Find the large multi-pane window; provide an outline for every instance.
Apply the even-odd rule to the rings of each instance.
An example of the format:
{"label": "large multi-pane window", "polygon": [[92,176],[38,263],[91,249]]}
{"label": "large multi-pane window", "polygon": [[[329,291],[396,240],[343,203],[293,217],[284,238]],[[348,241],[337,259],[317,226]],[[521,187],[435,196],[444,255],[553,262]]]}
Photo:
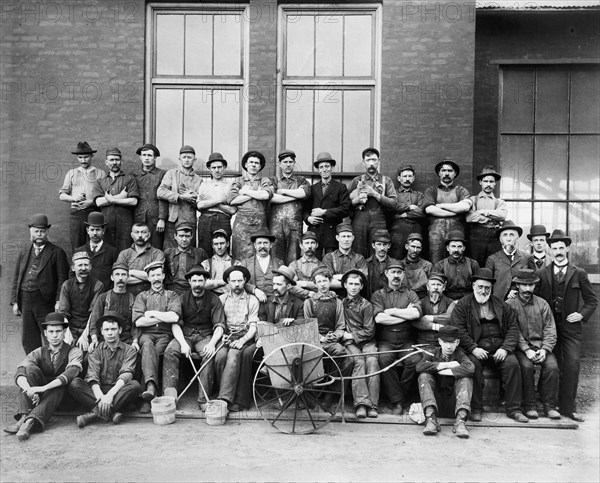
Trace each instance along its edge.
{"label": "large multi-pane window", "polygon": [[[180,146],[184,144],[193,145],[201,161],[214,151],[221,152],[230,162],[230,168],[235,169],[246,143],[247,105],[244,94],[248,70],[247,53],[248,37],[246,7],[220,5],[218,9],[211,9],[209,5],[201,6],[184,6],[175,9],[164,4],[148,6],[148,42],[147,89],[148,94],[146,134],[160,147],[163,167],[175,166]],[[200,170],[205,170],[203,161],[195,166]]]}
{"label": "large multi-pane window", "polygon": [[280,145],[296,151],[299,170],[312,171],[312,162],[318,153],[324,151],[330,152],[338,162],[337,170],[347,173],[362,171],[360,153],[365,147],[379,144],[379,103],[380,92],[379,79],[380,61],[379,56],[381,31],[378,6],[337,7],[334,11],[314,5],[299,6],[281,6],[280,11],[279,46],[280,89],[279,132]]}
{"label": "large multi-pane window", "polygon": [[509,215],[528,231],[531,224],[543,224],[550,230],[557,228],[565,230],[574,242],[571,252],[571,261],[593,272],[597,270],[598,263],[600,220],[600,111],[598,101],[600,97],[600,70],[597,65],[562,65],[558,66],[504,66],[501,72],[500,162],[502,173],[501,196],[509,202]]}

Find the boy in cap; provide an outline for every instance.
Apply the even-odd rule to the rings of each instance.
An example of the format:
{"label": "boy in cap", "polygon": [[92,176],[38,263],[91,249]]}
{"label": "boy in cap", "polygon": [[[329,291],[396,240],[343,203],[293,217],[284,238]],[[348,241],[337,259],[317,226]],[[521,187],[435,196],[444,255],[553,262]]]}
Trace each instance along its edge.
{"label": "boy in cap", "polygon": [[341,279],[344,273],[351,269],[358,269],[368,276],[368,268],[364,256],[353,251],[353,243],[355,238],[352,225],[348,223],[342,223],[336,227],[336,239],[338,242],[338,249],[332,252],[326,254],[323,258],[324,265],[329,269],[332,274],[331,287],[337,293],[342,293],[342,288]]}
{"label": "boy in cap", "polygon": [[476,368],[464,352],[458,347],[460,342],[459,331],[456,327],[447,325],[440,328],[438,335],[439,347],[433,350],[432,354],[423,353],[422,358],[417,364],[419,392],[426,420],[423,435],[435,435],[441,428],[436,417],[456,417],[453,432],[460,438],[468,438],[469,434],[465,424],[469,416],[470,406],[473,390],[473,375]]}
{"label": "boy in cap", "polygon": [[300,249],[303,257],[290,263],[289,268],[294,272],[294,279],[296,283],[291,290],[293,294],[304,300],[317,292],[317,288],[313,281],[311,276],[314,269],[320,266],[324,266],[323,262],[317,258],[318,242],[315,232],[307,231],[302,236],[300,243]]}
{"label": "boy in cap", "polygon": [[20,389],[19,396],[19,411],[15,416],[17,423],[4,428],[5,432],[12,434],[16,433],[19,440],[27,440],[33,430],[38,429],[43,430],[50,419],[63,400],[65,390],[82,369],[83,356],[81,350],[64,342],[65,331],[68,326],[62,313],[52,312],[47,315],[41,325],[49,345],[34,350],[21,362],[16,371],[15,382]]}
{"label": "boy in cap", "polygon": [[174,291],[180,296],[189,289],[189,283],[186,274],[192,266],[200,264],[209,257],[203,248],[191,246],[194,227],[191,223],[181,221],[176,223],[174,238],[176,242],[176,247],[165,249],[164,253],[166,261],[165,271],[166,275],[166,280],[165,284],[168,289]]}
{"label": "boy in cap", "polygon": [[433,269],[432,263],[425,259],[421,258],[421,254],[424,242],[423,236],[419,233],[411,233],[407,236],[405,248],[406,257],[399,262],[404,267],[405,277],[407,283],[410,289],[414,291],[421,299],[426,295],[428,275]]}

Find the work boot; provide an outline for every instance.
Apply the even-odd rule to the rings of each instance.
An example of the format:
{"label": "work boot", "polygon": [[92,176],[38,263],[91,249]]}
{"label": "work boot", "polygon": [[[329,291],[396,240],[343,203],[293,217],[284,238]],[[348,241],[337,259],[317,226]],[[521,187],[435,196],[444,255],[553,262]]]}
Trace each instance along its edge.
{"label": "work boot", "polygon": [[76,421],[78,428],[82,428],[98,419],[98,415],[95,411],[91,411],[78,416],[77,417]]}
{"label": "work boot", "polygon": [[463,439],[469,438],[469,433],[466,426],[465,421],[461,418],[457,418],[453,427],[453,432],[460,438],[465,438]]}
{"label": "work boot", "polygon": [[366,406],[362,405],[359,405],[356,411],[356,417],[359,419],[365,419],[367,416],[367,410]]}
{"label": "work boot", "polygon": [[397,402],[399,403],[394,404],[392,408],[392,415],[396,415],[398,416],[402,415],[403,411],[403,406],[402,402]]}
{"label": "work boot", "polygon": [[526,409],[525,416],[529,419],[538,419],[539,417],[539,415],[536,409],[528,409],[527,411]]}
{"label": "work boot", "polygon": [[112,423],[116,425],[120,424],[122,421],[123,417],[123,413],[119,412],[115,412],[112,417]]}
{"label": "work boot", "polygon": [[471,421],[476,422],[480,422],[482,421],[482,417],[483,411],[480,409],[473,409],[470,416]]}
{"label": "work boot", "polygon": [[140,414],[147,414],[151,412],[151,406],[149,401],[143,400],[139,410]]}
{"label": "work boot", "polygon": [[26,416],[24,413],[19,419],[12,424],[9,425],[3,428],[3,431],[10,434],[16,434],[18,431],[20,427],[25,420]]}
{"label": "work boot", "polygon": [[367,417],[370,418],[376,418],[378,417],[378,413],[377,409],[373,408],[369,408],[367,412]]}
{"label": "work boot", "polygon": [[511,418],[517,422],[522,423],[528,423],[529,419],[520,411],[516,411],[512,413],[507,416]]}
{"label": "work boot", "polygon": [[21,425],[18,430],[16,434],[19,441],[24,441],[29,439],[31,431],[33,430],[35,423],[35,418],[27,418]]}
{"label": "work boot", "polygon": [[423,434],[426,435],[433,435],[437,434],[440,430],[441,429],[436,417],[435,413],[431,415],[426,417],[425,426],[423,430]]}
{"label": "work boot", "polygon": [[148,401],[152,401],[157,395],[157,388],[154,382],[150,381],[151,382],[148,382],[146,386],[146,390],[143,392],[141,396],[144,400]]}
{"label": "work boot", "polygon": [[545,415],[550,419],[555,420],[559,420],[561,419],[561,415],[560,414],[556,409],[550,408],[546,408],[545,411]]}

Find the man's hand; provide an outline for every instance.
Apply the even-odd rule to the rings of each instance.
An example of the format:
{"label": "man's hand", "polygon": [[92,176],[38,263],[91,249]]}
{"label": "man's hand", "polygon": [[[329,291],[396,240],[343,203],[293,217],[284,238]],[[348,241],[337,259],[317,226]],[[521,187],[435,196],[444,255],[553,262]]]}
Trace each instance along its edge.
{"label": "man's hand", "polygon": [[319,339],[321,344],[328,342],[326,336],[320,335]]}
{"label": "man's hand", "polygon": [[156,232],[161,233],[165,231],[165,220],[161,219],[159,219],[156,226]]}
{"label": "man's hand", "polygon": [[60,308],[60,302],[58,301],[55,302],[54,311],[57,312],[58,312]]}
{"label": "man's hand", "polygon": [[208,343],[202,350],[201,356],[206,357],[212,357],[212,355],[216,353],[216,348],[214,344],[210,343]]}
{"label": "man's hand", "polygon": [[326,210],[321,208],[313,208],[311,212],[311,216],[314,217],[319,217],[321,218],[325,216],[326,212]]}
{"label": "man's hand", "polygon": [[353,335],[349,332],[345,331],[343,335],[342,340],[346,341],[347,340],[354,340]]}
{"label": "man's hand", "polygon": [[244,344],[243,338],[241,338],[230,342],[229,347],[230,345],[230,348],[238,349],[242,349],[242,348]]}
{"label": "man's hand", "polygon": [[262,348],[263,344],[262,341],[263,340],[259,338],[256,342],[256,348]]}
{"label": "man's hand", "polygon": [[547,354],[547,353],[545,349],[541,349],[539,350],[538,350],[533,361],[535,363],[541,363],[545,361]]}
{"label": "man's hand", "polygon": [[84,210],[94,206],[94,200],[83,200],[79,202],[78,205],[79,210]]}
{"label": "man's hand", "polygon": [[573,312],[567,316],[566,321],[570,323],[574,323],[579,322],[583,319],[583,315],[581,313],[577,312]]}
{"label": "man's hand", "polygon": [[323,224],[323,218],[318,216],[312,216],[312,215],[307,218],[307,220],[308,224],[313,225]]}
{"label": "man's hand", "polygon": [[139,352],[140,348],[139,344],[137,340],[138,339],[136,339],[132,341],[131,346],[137,352]]}
{"label": "man's hand", "polygon": [[476,347],[472,352],[472,353],[476,358],[480,360],[484,360],[488,358],[488,351],[478,347]]}
{"label": "man's hand", "polygon": [[98,408],[100,413],[103,417],[107,418],[111,415],[110,414],[111,409],[113,400],[113,396],[107,393],[102,396],[98,402]]}
{"label": "man's hand", "polygon": [[88,353],[92,353],[97,346],[98,346],[99,342],[97,338],[92,338],[92,340],[88,347]]}
{"label": "man's hand", "polygon": [[529,360],[535,362],[537,355],[536,351],[532,350],[533,349],[529,349],[525,351],[525,354]]}
{"label": "man's hand", "polygon": [[334,343],[337,342],[337,338],[333,332],[329,332],[325,337],[326,338],[326,342],[330,343]]}
{"label": "man's hand", "polygon": [[18,317],[21,316],[21,312],[17,303],[14,303],[12,307],[13,313],[14,315]]}
{"label": "man's hand", "polygon": [[514,299],[517,295],[517,290],[510,290],[506,298],[509,299]]}
{"label": "man's hand", "polygon": [[77,348],[78,347],[84,352],[89,350],[89,342],[86,336],[84,335],[80,337],[79,338],[76,344]]}
{"label": "man's hand", "polygon": [[265,293],[261,290],[259,288],[255,288],[254,293],[254,294],[261,303],[266,303],[267,299],[267,297]]}
{"label": "man's hand", "polygon": [[359,193],[359,200],[363,194],[367,196],[368,197],[375,197],[379,196],[379,194],[373,187],[369,185],[364,185],[361,189]]}
{"label": "man's hand", "polygon": [[504,361],[508,353],[505,349],[500,348],[494,353],[493,358],[496,362],[500,362]]}
{"label": "man's hand", "polygon": [[34,386],[29,388],[25,391],[26,395],[30,398],[34,405],[38,405],[40,401],[40,398],[39,393],[43,393],[44,392],[40,386]]}
{"label": "man's hand", "polygon": [[190,357],[191,355],[191,348],[189,344],[185,341],[182,342],[184,343],[180,343],[181,351],[182,354],[186,357]]}
{"label": "man's hand", "polygon": [[281,319],[281,323],[285,326],[288,326],[292,324],[293,323],[295,319],[293,318],[283,318],[285,319]]}

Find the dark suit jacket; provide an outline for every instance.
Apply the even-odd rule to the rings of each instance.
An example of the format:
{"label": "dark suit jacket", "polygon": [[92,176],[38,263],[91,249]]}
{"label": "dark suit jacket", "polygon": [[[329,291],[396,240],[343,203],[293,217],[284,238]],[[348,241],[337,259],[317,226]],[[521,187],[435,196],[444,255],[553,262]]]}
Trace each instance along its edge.
{"label": "dark suit jacket", "polygon": [[512,287],[512,278],[517,275],[518,271],[522,269],[527,268],[535,270],[536,266],[532,256],[522,251],[517,250],[514,255],[512,263],[504,251],[501,250],[487,257],[485,267],[491,270],[496,281],[493,287],[493,295],[504,300],[508,294]]}
{"label": "dark suit jacket", "polygon": [[[302,300],[288,292],[288,300],[281,318],[287,318],[300,319],[304,318],[303,300]],[[275,319],[275,312],[276,306],[273,301],[274,297],[272,295],[265,304],[261,304],[259,312],[259,317],[261,321],[266,321],[273,324],[277,324],[279,321]]]}
{"label": "dark suit jacket", "polygon": [[[336,226],[342,222],[343,218],[348,216],[350,212],[351,204],[348,190],[345,184],[334,180],[331,181],[327,194],[323,197],[322,185],[320,180],[311,186],[311,194],[304,202],[303,216],[304,220],[308,225],[308,230],[316,233],[320,248],[329,247],[337,248],[338,244],[335,237],[336,233]],[[321,208],[327,210],[324,222],[319,225],[310,225],[307,220],[313,208]]]}
{"label": "dark suit jacket", "polygon": [[[565,320],[568,315],[575,312],[581,313],[583,317],[582,322],[586,322],[594,312],[598,304],[598,300],[590,282],[586,272],[580,268],[573,265],[569,264],[567,268],[565,279],[565,290],[562,307],[562,321],[556,320],[557,324],[562,323],[566,326],[570,326],[575,324],[569,324]],[[538,295],[545,299],[549,303],[550,307],[554,310],[552,299],[552,290],[554,263],[551,264],[537,271],[540,281],[538,287]]]}
{"label": "dark suit jacket", "polygon": [[[40,267],[37,278],[42,298],[48,303],[59,300],[62,283],[67,280],[69,271],[69,264],[65,252],[59,247],[49,242],[47,242],[42,252]],[[27,266],[30,254],[33,253],[32,243],[30,243],[20,251],[17,260],[13,282],[11,296],[11,304],[17,303],[21,306],[19,295],[20,286]]]}
{"label": "dark suit jacket", "polygon": [[[96,253],[92,253],[89,242],[87,244],[77,248],[75,252],[83,251],[87,252],[90,257],[92,266],[91,276],[103,283],[105,291],[109,290],[113,285],[110,278],[112,273],[112,266],[117,260],[119,253],[118,249],[104,241],[101,248]],[[71,272],[71,277],[74,276]]]}

